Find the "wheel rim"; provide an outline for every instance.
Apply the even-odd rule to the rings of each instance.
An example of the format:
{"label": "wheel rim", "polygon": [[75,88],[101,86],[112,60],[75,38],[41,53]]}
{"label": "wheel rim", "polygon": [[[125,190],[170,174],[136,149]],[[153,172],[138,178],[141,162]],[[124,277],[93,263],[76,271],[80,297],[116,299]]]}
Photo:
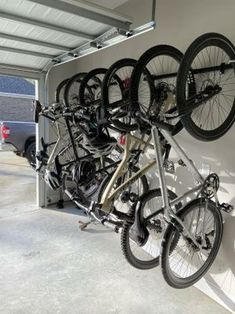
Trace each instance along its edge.
{"label": "wheel rim", "polygon": [[144,115],[149,114],[153,116],[172,114],[168,122],[174,126],[172,133],[174,135],[178,133],[182,128],[182,124],[177,116],[176,95],[176,82],[179,66],[183,56],[176,48],[166,45],[160,45],[152,48],[145,52],[139,60],[134,71],[132,76],[131,99],[133,105],[136,109],[141,111]]}
{"label": "wheel rim", "polygon": [[[207,101],[193,111],[190,117],[194,127],[200,131],[209,134],[216,130],[219,130],[226,122],[234,105],[235,97],[235,81],[234,68],[232,67],[224,71],[220,70],[223,69],[222,65],[227,64],[231,58],[225,50],[218,46],[206,46],[200,50],[200,52],[195,56],[190,65],[190,76],[193,72],[193,78],[194,92],[190,91],[189,84],[185,89],[185,95],[186,103],[189,98],[191,99],[197,95],[210,88],[213,89],[217,84],[222,90],[213,96]],[[205,68],[212,68],[208,72],[202,73],[199,70]],[[214,68],[217,70],[212,70]]]}
{"label": "wheel rim", "polygon": [[93,106],[95,108],[101,104],[99,103],[95,103],[101,99],[101,92],[102,84],[106,71],[106,69],[100,68],[101,69],[97,69],[93,70],[86,75],[80,87],[79,91],[81,104],[85,106],[89,106],[92,110]]}
{"label": "wheel rim", "polygon": [[[79,73],[81,74],[77,74],[75,78],[72,77],[70,82],[69,80],[66,87],[65,85],[64,92],[64,99],[66,106],[76,106],[80,104],[79,93],[79,89],[82,81],[85,75],[85,73]],[[62,91],[61,92],[62,94]]]}
{"label": "wheel rim", "polygon": [[[202,244],[202,249],[198,249],[195,244],[191,241],[187,235],[183,235],[176,229],[172,233],[168,244],[167,259],[167,266],[169,275],[179,282],[188,282],[193,281],[201,276],[203,272],[211,263],[211,258],[214,253],[213,249],[216,241],[218,241],[218,226],[214,218],[213,209],[206,206],[206,203],[194,205],[184,216],[182,221],[191,234],[195,236],[197,243]],[[173,244],[174,237],[178,238],[178,242]]]}
{"label": "wheel rim", "polygon": [[[114,64],[114,69],[109,73],[108,78],[106,77],[107,86],[104,86],[104,88],[107,87],[107,96],[105,92],[104,97],[108,97],[104,101],[106,108],[109,112],[109,113],[113,115],[114,119],[118,121],[122,124],[128,126],[136,122],[131,118],[131,112],[129,94],[131,83],[131,77],[136,61],[132,59],[125,59],[117,61],[117,64]],[[118,103],[117,108],[114,107],[115,103]]]}
{"label": "wheel rim", "polygon": [[[140,80],[138,94],[138,101],[140,108],[144,113],[151,112],[157,114],[161,111],[166,113],[176,107],[175,95],[176,93],[176,76],[178,71],[179,65],[179,61],[172,57],[168,55],[157,55],[149,60],[145,65],[146,73],[142,73]],[[146,84],[150,78],[152,85],[152,89],[151,91],[150,84]]]}

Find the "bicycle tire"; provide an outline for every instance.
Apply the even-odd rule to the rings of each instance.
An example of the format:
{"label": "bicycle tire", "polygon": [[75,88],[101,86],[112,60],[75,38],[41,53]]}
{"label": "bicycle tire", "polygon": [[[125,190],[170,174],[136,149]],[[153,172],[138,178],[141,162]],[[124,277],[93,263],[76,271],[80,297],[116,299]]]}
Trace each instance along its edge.
{"label": "bicycle tire", "polygon": [[64,100],[64,90],[67,83],[68,83],[69,79],[66,79],[64,80],[57,86],[55,94],[55,102],[58,103],[62,103]]}
{"label": "bicycle tire", "polygon": [[[131,81],[130,97],[132,105],[133,110],[136,111],[141,110],[141,107],[145,107],[145,105],[140,106],[139,92],[143,73],[147,70],[152,77],[152,72],[156,72],[154,75],[158,76],[158,71],[162,70],[161,71],[163,75],[170,74],[170,73],[164,73],[171,70],[171,72],[174,70],[177,72],[180,63],[184,55],[176,48],[172,46],[168,45],[158,45],[149,49],[142,55],[138,61],[132,74]],[[150,83],[149,97],[151,97],[151,102],[159,105],[159,101],[157,99],[160,92],[157,92],[157,88],[152,81],[152,86]],[[160,61],[161,57],[172,58],[172,62],[174,59],[177,65],[173,70],[169,69],[175,64],[171,62],[164,70],[164,60]],[[181,131],[183,127],[181,121],[176,121],[172,135],[175,135]],[[157,65],[151,65],[151,61],[155,58],[159,58],[159,64],[161,68],[157,69]],[[157,84],[164,83],[163,77],[162,76],[162,80]],[[176,77],[177,73],[173,73],[173,77]],[[169,79],[165,75],[165,82]],[[172,110],[176,110],[176,105]],[[176,89],[176,83],[174,83],[175,87]],[[148,108],[145,110],[149,110],[149,106]],[[149,76],[147,79],[149,80]],[[146,101],[149,102],[149,100]]]}
{"label": "bicycle tire", "polygon": [[[138,269],[146,270],[147,269],[151,269],[158,266],[160,261],[160,254],[148,260],[141,260],[139,257],[135,256],[134,250],[133,253],[130,246],[130,235],[131,224],[129,223],[125,223],[122,230],[121,237],[121,246],[122,252],[125,258],[129,264]],[[153,199],[156,199],[157,197],[161,198],[161,192],[160,188],[152,190],[151,190],[141,196],[140,200],[141,204],[141,215],[143,216],[144,207],[146,203]],[[169,198],[172,200],[176,198],[177,197],[175,193],[170,190],[168,190]],[[160,245],[159,243],[159,247],[160,249]]]}
{"label": "bicycle tire", "polygon": [[76,82],[77,83],[79,84],[76,90],[76,95],[75,97],[77,101],[78,104],[79,102],[79,89],[81,82],[85,76],[87,74],[83,72],[82,73],[78,73],[71,77],[67,82],[64,89],[64,96],[63,94],[64,99],[64,103],[66,107],[69,107],[71,103],[71,98],[70,94],[73,86]]}
{"label": "bicycle tire", "polygon": [[[226,63],[226,58],[235,59],[235,49],[232,43],[227,38],[220,34],[214,33],[206,33],[194,40],[187,50],[182,61],[178,72],[177,81],[177,94],[176,92],[178,111],[181,112],[187,109],[187,95],[186,87],[190,71],[193,73],[193,65],[196,66],[196,62],[200,62],[200,68],[217,65],[221,58],[225,58],[221,63]],[[217,127],[213,127],[220,116],[227,115],[221,102],[226,102],[226,110],[228,102],[231,95],[223,97],[222,92],[226,92],[226,85],[223,86],[222,91],[209,100],[205,102],[191,114],[184,115],[181,120],[186,130],[195,138],[202,141],[212,141],[217,139],[224,135],[230,128],[233,124],[235,119],[235,92],[233,96],[234,100],[230,111],[226,119]],[[217,79],[220,85],[223,80],[219,82],[219,73],[213,72],[213,76],[211,76],[208,70],[207,79],[204,74],[198,75],[197,83],[195,79],[195,81],[193,89],[199,89],[200,85],[207,84],[215,85]],[[235,85],[235,74],[234,76],[233,84],[230,80],[230,86]],[[211,122],[211,129],[206,129],[207,125],[209,128],[209,122]],[[235,69],[234,63],[232,70],[233,72]],[[220,78],[221,80],[223,74],[221,72]],[[189,93],[188,97],[193,97]],[[217,57],[216,48],[218,51],[218,55]],[[208,60],[207,54],[209,54],[209,58]],[[202,120],[200,122],[200,114]],[[212,59],[214,55],[215,60]],[[230,87],[229,88],[229,95],[230,93]],[[219,53],[219,49],[222,51]],[[209,62],[213,64],[208,64]]]}
{"label": "bicycle tire", "polygon": [[[92,91],[90,86],[88,85],[89,81],[93,80],[93,81],[98,83],[100,89],[100,93],[101,91],[103,78],[101,79],[97,76],[99,75],[103,76],[106,74],[107,70],[108,69],[102,68],[96,68],[87,73],[84,77],[81,83],[79,90],[79,94],[80,104],[85,107],[92,107],[92,104],[95,103],[97,95],[95,96]],[[89,94],[90,99],[86,97]],[[99,99],[101,98],[101,95],[98,95]]]}
{"label": "bicycle tire", "polygon": [[[112,115],[112,110],[119,113],[123,106],[120,103],[120,106],[113,109],[111,98],[115,99],[116,102],[129,101],[129,88],[128,84],[131,83],[130,79],[132,71],[131,69],[134,68],[137,62],[135,59],[128,58],[124,58],[115,62],[108,70],[105,75],[102,86],[101,95],[102,93],[102,106],[105,113]],[[122,122],[118,119],[112,119],[112,124],[116,127],[121,130],[130,131],[136,130],[138,126],[137,126],[135,122],[131,124]],[[126,110],[126,114],[121,119],[125,120],[127,115],[130,111],[127,106]],[[111,89],[113,86],[117,87],[116,94],[112,93]]]}
{"label": "bicycle tire", "polygon": [[[172,245],[171,240],[176,236],[183,237],[174,225],[169,224],[167,228],[163,237],[162,243],[161,266],[162,271],[164,278],[168,284],[172,287],[180,289],[189,287],[197,282],[209,269],[217,255],[221,243],[223,232],[223,225],[222,216],[220,210],[216,207],[215,203],[208,199],[208,207],[209,211],[213,214],[214,219],[216,228],[216,235],[213,246],[208,258],[201,268],[195,273],[185,278],[180,277],[179,275],[175,275],[173,271],[170,266],[169,258],[172,254],[177,247],[180,242],[180,239],[172,251]],[[179,218],[184,220],[184,225],[186,222],[186,218],[188,214],[192,211],[198,206],[205,204],[205,199],[199,198],[194,200],[189,203],[179,211]],[[185,253],[184,258],[188,257]]]}

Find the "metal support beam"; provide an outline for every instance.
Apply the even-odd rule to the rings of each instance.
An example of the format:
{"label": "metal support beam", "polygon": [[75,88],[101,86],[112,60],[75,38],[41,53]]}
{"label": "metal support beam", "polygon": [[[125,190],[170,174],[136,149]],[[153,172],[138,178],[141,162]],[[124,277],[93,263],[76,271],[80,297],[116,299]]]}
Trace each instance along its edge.
{"label": "metal support beam", "polygon": [[21,42],[22,42],[35,45],[37,46],[49,48],[64,51],[69,51],[72,49],[68,47],[67,47],[57,44],[55,44],[47,42],[36,40],[24,37],[21,37],[4,33],[0,33],[0,38]]}
{"label": "metal support beam", "polygon": [[52,59],[53,59],[53,55],[43,53],[39,52],[26,50],[15,48],[10,47],[0,46],[0,51],[4,51],[11,52],[19,54],[22,54],[34,56],[43,58]]}
{"label": "metal support beam", "polygon": [[[39,173],[37,173],[36,178],[36,197],[37,205],[41,207],[43,207],[47,205],[46,189],[46,184],[44,180],[39,176]],[[36,124],[36,147],[38,151],[41,149],[41,140],[39,140],[43,137],[46,142],[49,142],[49,134],[48,125],[46,119],[39,119],[39,123]],[[36,99],[37,99],[44,105],[47,101],[47,93],[45,81],[45,75],[41,74],[40,78],[36,83],[37,88],[36,93]]]}
{"label": "metal support beam", "polygon": [[0,18],[5,18],[3,19],[11,20],[15,22],[19,22],[36,26],[52,30],[71,35],[89,40],[93,40],[95,37],[91,35],[81,32],[71,29],[66,28],[56,25],[37,20],[36,20],[22,16],[17,15],[4,12],[0,11]]}
{"label": "metal support beam", "polygon": [[94,52],[98,49],[104,49],[113,45],[121,42],[127,39],[152,30],[154,29],[156,25],[155,21],[151,21],[147,23],[124,34],[115,28],[111,29],[102,35],[98,37],[93,41],[82,45],[72,50],[68,53],[65,53],[52,59],[52,62],[50,62],[45,66],[43,70],[46,71],[53,66],[57,66],[63,63],[73,60],[77,59],[83,56]]}
{"label": "metal support beam", "polygon": [[64,1],[58,0],[29,0],[29,1],[49,7],[55,9],[85,18],[104,24],[114,27],[119,28],[126,30],[129,30],[130,26],[133,23],[130,19],[105,8],[97,5],[93,5],[86,3],[83,1],[76,1],[76,4],[72,4],[72,3],[65,0]]}

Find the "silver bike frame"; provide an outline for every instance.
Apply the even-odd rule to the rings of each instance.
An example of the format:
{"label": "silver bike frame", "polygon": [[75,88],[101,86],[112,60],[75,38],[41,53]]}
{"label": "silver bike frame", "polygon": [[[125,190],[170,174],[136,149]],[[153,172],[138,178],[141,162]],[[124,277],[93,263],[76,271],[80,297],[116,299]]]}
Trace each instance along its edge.
{"label": "silver bike frame", "polygon": [[[200,248],[202,247],[190,233],[185,226],[181,219],[176,215],[172,209],[172,206],[178,203],[183,200],[188,196],[195,193],[200,191],[204,183],[204,179],[199,172],[192,162],[170,133],[163,129],[159,130],[155,125],[152,129],[152,137],[153,137],[158,166],[159,172],[159,179],[162,198],[162,207],[165,218],[167,222],[170,222],[172,217],[183,227],[183,231],[190,237],[196,246]],[[166,183],[165,172],[164,168],[161,148],[160,137],[160,132],[175,151],[187,167],[199,184],[193,189],[187,192],[180,197],[171,202],[169,200]],[[147,218],[149,219],[154,216],[154,213]]]}
{"label": "silver bike frame", "polygon": [[[60,144],[62,143],[64,147],[63,150],[64,152],[69,146],[68,141],[70,144],[70,138],[67,133],[66,136],[64,136],[62,135],[61,128],[64,129],[64,124],[58,121],[56,121],[56,125],[57,139],[55,144],[49,157],[47,164],[47,168],[49,169],[54,162],[55,156],[60,152],[58,151],[62,151],[61,146]],[[78,138],[82,136],[80,135],[75,139],[80,139]]]}

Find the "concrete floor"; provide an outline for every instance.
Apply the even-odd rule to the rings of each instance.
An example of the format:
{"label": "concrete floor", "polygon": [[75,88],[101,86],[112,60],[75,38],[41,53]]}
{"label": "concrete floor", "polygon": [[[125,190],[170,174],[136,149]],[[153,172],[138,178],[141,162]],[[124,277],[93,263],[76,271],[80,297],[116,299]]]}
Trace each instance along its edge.
{"label": "concrete floor", "polygon": [[175,290],[169,287],[164,281],[159,268],[148,271],[140,271],[133,268],[126,263],[120,251],[119,236],[99,225],[92,225],[85,232],[81,232],[78,227],[78,220],[83,218],[78,210],[71,208],[61,211],[50,209],[37,209],[34,204],[35,198],[35,182],[34,173],[23,159],[15,156],[11,153],[0,153],[0,189],[1,193],[0,208],[0,313],[9,314],[66,313],[93,314],[126,314],[133,313],[138,314],[185,313],[208,313],[219,314],[230,313],[213,301],[194,287],[183,290]]}

